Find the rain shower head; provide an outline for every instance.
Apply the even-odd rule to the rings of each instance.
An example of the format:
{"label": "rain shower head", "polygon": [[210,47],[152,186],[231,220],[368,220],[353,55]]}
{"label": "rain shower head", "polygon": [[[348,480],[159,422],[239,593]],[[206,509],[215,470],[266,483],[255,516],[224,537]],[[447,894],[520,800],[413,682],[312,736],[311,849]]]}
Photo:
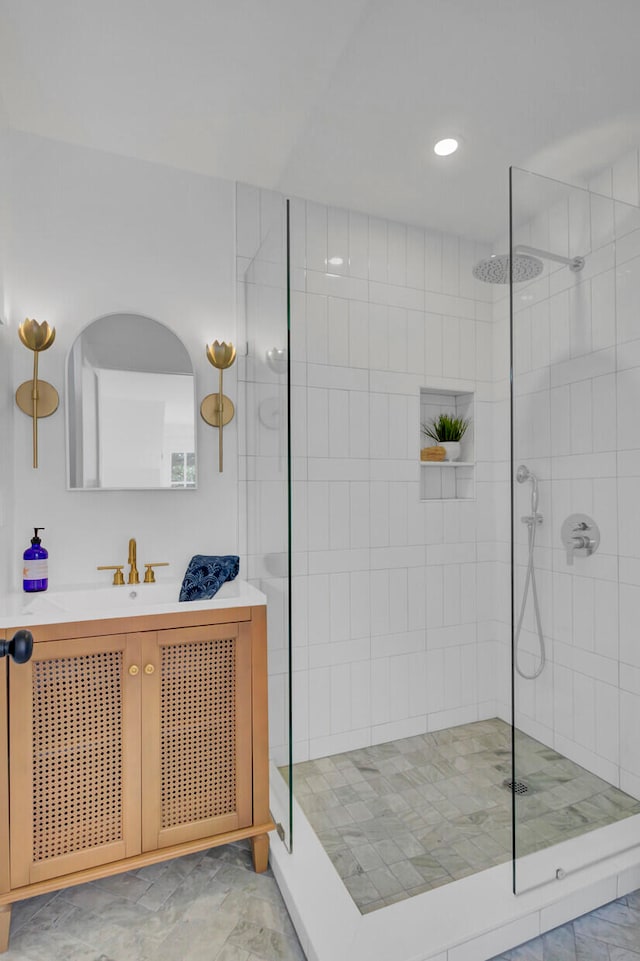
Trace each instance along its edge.
{"label": "rain shower head", "polygon": [[571,258],[533,247],[519,244],[513,248],[513,264],[510,272],[510,254],[494,255],[477,263],[472,270],[473,276],[480,281],[493,284],[509,284],[511,272],[513,282],[518,283],[531,280],[539,276],[544,268],[541,258],[566,265],[572,272],[578,272],[583,269],[585,262],[584,257],[578,256]]}
{"label": "rain shower head", "polygon": [[[508,284],[510,277],[510,258],[508,254],[494,255],[477,263],[473,268],[473,276],[480,281],[493,284]],[[537,257],[515,253],[513,260],[513,282],[515,283],[531,280],[540,275],[543,269],[543,263]]]}

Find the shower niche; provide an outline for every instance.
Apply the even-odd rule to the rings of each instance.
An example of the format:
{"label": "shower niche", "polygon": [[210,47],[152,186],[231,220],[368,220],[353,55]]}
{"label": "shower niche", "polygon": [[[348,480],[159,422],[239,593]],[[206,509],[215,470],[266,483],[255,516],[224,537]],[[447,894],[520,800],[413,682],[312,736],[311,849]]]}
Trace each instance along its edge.
{"label": "shower niche", "polygon": [[422,433],[422,424],[429,424],[441,414],[448,414],[454,417],[468,419],[470,423],[461,441],[460,457],[455,460],[435,461],[420,461],[420,500],[471,500],[475,498],[475,481],[474,392],[463,390],[420,387],[420,448],[436,443]]}

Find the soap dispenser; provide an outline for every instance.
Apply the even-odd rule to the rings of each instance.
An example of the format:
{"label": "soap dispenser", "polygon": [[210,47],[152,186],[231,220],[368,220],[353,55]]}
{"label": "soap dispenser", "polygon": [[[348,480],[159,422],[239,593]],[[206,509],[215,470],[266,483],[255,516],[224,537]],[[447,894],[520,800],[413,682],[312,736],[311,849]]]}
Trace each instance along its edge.
{"label": "soap dispenser", "polygon": [[23,591],[28,592],[37,592],[46,591],[48,586],[48,551],[41,546],[41,540],[38,535],[39,531],[45,528],[34,528],[34,536],[31,540],[31,547],[26,550],[23,555],[24,562],[23,567]]}

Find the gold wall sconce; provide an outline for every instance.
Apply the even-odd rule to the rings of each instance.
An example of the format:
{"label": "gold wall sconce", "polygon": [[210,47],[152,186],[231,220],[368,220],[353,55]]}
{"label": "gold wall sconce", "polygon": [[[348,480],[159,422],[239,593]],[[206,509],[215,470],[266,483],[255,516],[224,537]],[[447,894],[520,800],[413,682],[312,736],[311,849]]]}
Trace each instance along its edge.
{"label": "gold wall sconce", "polygon": [[16,403],[24,413],[32,418],[33,426],[33,467],[38,468],[38,419],[52,415],[58,409],[59,397],[57,390],[49,383],[38,379],[38,354],[47,349],[53,344],[55,337],[55,329],[46,322],[39,323],[35,320],[27,318],[18,328],[18,334],[22,343],[34,353],[33,379],[20,385],[16,392]]}
{"label": "gold wall sconce", "polygon": [[228,368],[234,363],[236,356],[236,349],[231,343],[219,342],[215,340],[211,346],[206,345],[206,352],[208,360],[219,372],[219,388],[217,393],[207,395],[203,400],[200,407],[200,412],[203,419],[211,426],[219,428],[219,472],[223,472],[223,427],[232,420],[235,412],[234,405],[230,398],[223,394],[223,371]]}

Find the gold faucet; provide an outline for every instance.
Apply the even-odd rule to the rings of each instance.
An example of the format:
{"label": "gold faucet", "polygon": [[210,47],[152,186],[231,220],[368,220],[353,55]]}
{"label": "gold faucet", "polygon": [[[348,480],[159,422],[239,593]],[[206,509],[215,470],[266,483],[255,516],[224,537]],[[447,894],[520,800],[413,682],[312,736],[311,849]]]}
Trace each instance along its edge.
{"label": "gold faucet", "polygon": [[130,566],[128,577],[128,584],[137,584],[140,582],[139,575],[136,565],[136,557],[137,551],[135,538],[131,538],[129,541],[128,563]]}

